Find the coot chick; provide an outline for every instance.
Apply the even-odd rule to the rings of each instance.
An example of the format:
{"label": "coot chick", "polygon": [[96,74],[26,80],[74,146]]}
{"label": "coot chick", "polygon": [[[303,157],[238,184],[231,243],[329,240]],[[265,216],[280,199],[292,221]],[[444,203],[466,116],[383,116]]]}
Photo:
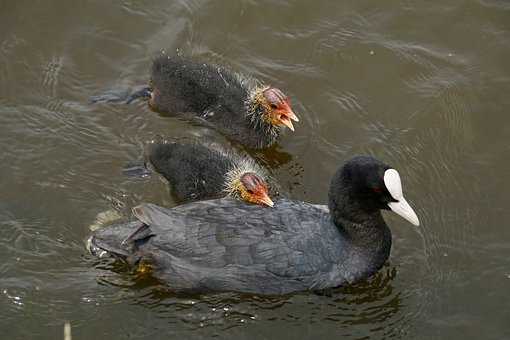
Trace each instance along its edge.
{"label": "coot chick", "polygon": [[154,141],[147,145],[147,158],[156,171],[168,180],[174,195],[179,202],[217,198],[226,196],[252,203],[266,205],[272,207],[273,203],[268,194],[267,172],[263,169],[251,158],[236,153],[232,150],[226,150],[216,145],[199,143],[192,141],[165,141]]}
{"label": "coot chick", "polygon": [[180,114],[206,125],[215,128],[231,139],[245,146],[252,148],[263,148],[268,147],[275,143],[279,136],[282,128],[287,127],[294,132],[292,121],[299,121],[291,108],[289,98],[279,89],[265,85],[260,85],[252,79],[246,78],[223,67],[198,62],[178,56],[161,55],[155,59],[152,66],[150,87],[135,93],[132,97],[149,97],[149,104],[155,111],[174,114]]}
{"label": "coot chick", "polygon": [[152,275],[166,282],[171,289],[178,291],[207,292],[212,291],[234,291],[261,294],[283,294],[296,291],[324,289],[358,281],[375,273],[382,267],[390,254],[391,242],[391,233],[379,210],[386,209],[392,210],[415,225],[420,225],[417,216],[404,198],[398,172],[387,165],[371,157],[360,156],[350,160],[336,172],[332,180],[329,193],[329,213],[308,203],[284,199],[276,200],[273,210],[231,199],[221,199],[197,202],[168,209],[151,204],[143,204],[132,209],[137,220],[126,224],[118,224],[96,231],[89,240],[89,248],[95,254],[106,252],[125,260],[129,263],[151,268]]}

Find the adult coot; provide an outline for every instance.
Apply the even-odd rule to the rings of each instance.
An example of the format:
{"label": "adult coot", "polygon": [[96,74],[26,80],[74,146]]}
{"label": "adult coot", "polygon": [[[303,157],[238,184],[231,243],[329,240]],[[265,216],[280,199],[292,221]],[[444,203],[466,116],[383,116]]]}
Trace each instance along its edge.
{"label": "adult coot", "polygon": [[247,156],[242,156],[232,150],[227,150],[217,145],[200,143],[193,141],[172,141],[162,140],[149,143],[147,147],[147,158],[157,172],[168,180],[172,191],[179,202],[217,198],[227,196],[258,204],[266,205],[272,207],[273,203],[268,194],[267,173],[251,158]]}
{"label": "adult coot", "polygon": [[392,235],[381,214],[380,209],[390,209],[414,224],[419,225],[418,217],[403,197],[399,172],[371,157],[361,156],[352,159],[339,169],[332,179],[329,194],[329,213],[308,203],[283,199],[276,201],[274,208],[270,209],[230,199],[221,199],[197,202],[168,209],[151,204],[143,204],[134,208],[133,212],[137,220],[126,224],[118,224],[96,231],[90,238],[89,247],[93,253],[110,253],[134,265],[143,264],[143,268],[150,268],[154,276],[166,282],[170,288],[179,291],[235,291],[262,294],[282,294],[295,291],[323,289],[357,281],[373,274],[384,264],[390,253]]}
{"label": "adult coot", "polygon": [[150,87],[136,93],[130,98],[143,97],[149,97],[149,104],[156,111],[181,115],[217,129],[232,140],[251,148],[264,148],[272,145],[278,139],[282,127],[287,127],[294,132],[292,121],[299,121],[291,108],[289,98],[279,89],[265,85],[261,85],[252,79],[242,76],[223,67],[202,63],[178,56],[168,56],[163,54],[155,59],[152,66]]}

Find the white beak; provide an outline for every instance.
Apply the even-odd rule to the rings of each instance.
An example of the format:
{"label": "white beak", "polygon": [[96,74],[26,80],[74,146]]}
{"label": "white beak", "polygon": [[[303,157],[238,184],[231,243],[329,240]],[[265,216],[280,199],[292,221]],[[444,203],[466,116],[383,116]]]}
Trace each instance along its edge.
{"label": "white beak", "polygon": [[411,223],[416,226],[419,226],[419,220],[415,212],[404,198],[401,198],[399,202],[392,202],[388,203],[389,208],[394,212],[402,217]]}
{"label": "white beak", "polygon": [[384,182],[387,189],[391,195],[397,202],[392,202],[388,203],[389,208],[396,213],[414,225],[419,227],[419,219],[414,211],[405,199],[402,192],[402,187],[399,174],[395,169],[389,169],[385,171],[384,178]]}

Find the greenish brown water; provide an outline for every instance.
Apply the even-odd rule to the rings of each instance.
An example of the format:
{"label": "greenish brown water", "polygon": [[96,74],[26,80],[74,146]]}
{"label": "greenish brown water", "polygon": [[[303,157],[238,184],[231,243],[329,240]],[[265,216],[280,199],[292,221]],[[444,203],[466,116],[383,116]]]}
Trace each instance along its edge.
{"label": "greenish brown water", "polygon": [[[510,339],[510,212],[509,208],[510,135],[510,3],[504,0],[388,1],[83,1],[3,1],[0,5],[0,146],[0,329],[4,339],[62,339],[65,320],[71,321],[74,339],[195,339],[216,337],[222,339]],[[155,282],[135,279],[120,268],[112,271],[88,255],[83,244],[98,213],[116,208],[123,213],[140,200],[170,206],[174,204],[159,177],[138,181],[121,175],[122,166],[139,158],[144,142],[157,135],[220,138],[210,131],[153,113],[141,102],[132,105],[90,104],[88,97],[112,89],[125,90],[146,82],[151,59],[162,49],[195,56],[251,75],[286,90],[301,120],[294,134],[287,134],[266,160],[291,197],[324,204],[331,175],[347,157],[369,152],[400,170],[405,190],[423,225],[416,229],[394,215],[385,215],[393,231],[394,245],[388,265],[374,278],[326,296],[305,293],[267,298],[228,294],[185,297],[172,295]]]}

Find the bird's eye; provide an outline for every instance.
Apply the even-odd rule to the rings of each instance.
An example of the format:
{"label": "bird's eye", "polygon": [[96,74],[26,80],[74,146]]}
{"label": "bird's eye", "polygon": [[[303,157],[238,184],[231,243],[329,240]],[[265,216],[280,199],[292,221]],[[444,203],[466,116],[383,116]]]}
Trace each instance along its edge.
{"label": "bird's eye", "polygon": [[376,187],[372,189],[373,191],[377,193],[381,193],[382,192],[382,188],[378,187]]}
{"label": "bird's eye", "polygon": [[270,104],[270,107],[273,109],[277,109],[277,105],[275,104]]}
{"label": "bird's eye", "polygon": [[247,191],[247,193],[251,195],[254,194],[254,191],[250,189],[245,190]]}

